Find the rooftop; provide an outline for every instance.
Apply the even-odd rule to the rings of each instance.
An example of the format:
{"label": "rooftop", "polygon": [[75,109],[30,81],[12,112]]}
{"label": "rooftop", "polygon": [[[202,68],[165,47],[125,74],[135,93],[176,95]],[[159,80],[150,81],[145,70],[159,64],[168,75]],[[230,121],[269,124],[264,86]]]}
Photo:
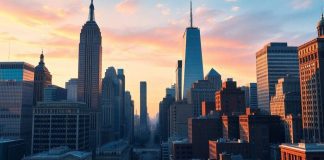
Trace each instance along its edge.
{"label": "rooftop", "polygon": [[292,144],[287,143],[280,145],[280,148],[287,148],[300,151],[307,152],[324,152],[324,143],[298,143]]}
{"label": "rooftop", "polygon": [[100,151],[105,151],[105,152],[109,151],[107,152],[112,151],[121,151],[125,149],[129,146],[128,142],[124,140],[117,140],[119,141],[114,141],[103,145],[103,146],[100,147]]}
{"label": "rooftop", "polygon": [[70,151],[70,149],[69,148],[65,146],[61,146],[61,147],[54,148],[48,151],[43,152],[33,155],[32,155],[26,159],[48,158],[53,159],[64,158],[68,156],[73,156],[81,159],[86,158],[90,156],[91,156],[91,154],[90,152],[76,151]]}
{"label": "rooftop", "polygon": [[19,141],[22,139],[12,139],[0,137],[0,144],[5,143],[13,142],[15,141]]}

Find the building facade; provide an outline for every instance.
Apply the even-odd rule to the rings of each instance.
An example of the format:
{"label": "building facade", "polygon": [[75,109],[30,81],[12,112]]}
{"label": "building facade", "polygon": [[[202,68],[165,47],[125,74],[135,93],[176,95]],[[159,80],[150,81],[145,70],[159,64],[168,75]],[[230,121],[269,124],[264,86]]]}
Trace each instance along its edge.
{"label": "building facade", "polygon": [[218,91],[222,89],[222,82],[221,75],[213,68],[212,68],[205,77],[205,80],[207,80],[211,83],[213,84],[213,88],[215,88],[217,92]]}
{"label": "building facade", "polygon": [[190,27],[186,28],[186,30],[184,34],[185,44],[185,54],[184,79],[183,96],[184,98],[188,98],[188,93],[193,83],[199,80],[203,80],[204,76],[203,71],[203,65],[202,52],[201,45],[200,32],[199,28],[195,27],[193,27],[192,18],[192,7],[191,10],[191,20]]}
{"label": "building facade", "polygon": [[126,124],[125,130],[125,134],[128,140],[129,144],[133,144],[134,142],[134,101],[132,99],[131,95],[129,91],[126,91],[125,94],[125,126]]}
{"label": "building facade", "polygon": [[323,15],[317,27],[318,31],[318,37],[298,47],[298,51],[300,72],[300,81],[301,95],[302,111],[303,133],[305,142],[308,143],[312,142],[315,143],[319,143],[324,142],[324,78],[324,20]]}
{"label": "building facade", "polygon": [[284,144],[280,145],[281,159],[282,160],[320,160],[324,159],[324,146],[323,144],[315,143],[299,143],[295,144]]}
{"label": "building facade", "polygon": [[145,81],[141,81],[143,82],[140,82],[140,125],[143,130],[147,130],[148,129],[148,125],[147,118],[148,120],[147,113],[148,115],[147,110],[147,83]]}
{"label": "building facade", "polygon": [[23,139],[25,142],[27,147],[26,149],[28,154],[30,151],[32,125],[31,127],[32,119],[33,94],[34,82],[34,68],[32,65],[22,62],[1,62],[0,65],[0,111],[0,137],[4,137],[12,139]]}
{"label": "building facade", "polygon": [[175,86],[176,90],[175,88],[176,94],[176,101],[181,101],[182,99],[182,76],[183,68],[182,70],[183,66],[182,68],[183,64],[182,66],[182,60],[178,60],[177,64],[176,73],[176,82]]}
{"label": "building facade", "polygon": [[285,43],[271,42],[263,47],[263,48],[256,53],[256,60],[257,80],[258,106],[261,110],[263,112],[270,114],[270,102],[271,96],[275,95],[275,84],[279,78],[289,74],[295,77],[299,76],[298,60],[297,47],[289,46]]}
{"label": "building facade", "polygon": [[0,138],[0,159],[3,160],[21,160],[26,154],[26,145],[24,141],[25,140],[19,139],[8,139]]}
{"label": "building facade", "polygon": [[32,137],[32,152],[37,153],[47,151],[53,148],[62,146],[66,146],[74,150],[89,150],[89,142],[90,116],[89,109],[85,103],[63,101],[59,102],[41,102],[33,108]]}
{"label": "building facade", "polygon": [[182,102],[177,102],[171,105],[170,108],[169,117],[170,115],[170,127],[169,134],[171,137],[182,138],[186,138],[188,135],[188,118],[192,117],[193,115],[193,107],[192,105],[185,102],[186,101],[180,101]]}
{"label": "building facade", "polygon": [[34,86],[33,103],[35,106],[37,102],[39,102],[43,101],[44,92],[44,88],[52,84],[52,76],[49,71],[45,66],[44,59],[44,55],[43,52],[40,56],[40,61],[38,65],[38,66],[35,67],[34,78]]}
{"label": "building facade", "polygon": [[44,102],[56,101],[60,101],[67,100],[67,90],[58,86],[52,85],[48,85],[48,86],[44,88],[44,92],[43,99]]}
{"label": "building facade", "polygon": [[160,141],[163,142],[167,142],[169,137],[170,123],[170,114],[169,116],[170,110],[170,106],[175,102],[175,98],[168,94],[167,94],[160,103],[159,106],[159,121]]}
{"label": "building facade", "polygon": [[65,88],[67,91],[67,100],[70,101],[77,102],[77,91],[78,79],[74,78],[71,79],[67,82],[65,84]]}

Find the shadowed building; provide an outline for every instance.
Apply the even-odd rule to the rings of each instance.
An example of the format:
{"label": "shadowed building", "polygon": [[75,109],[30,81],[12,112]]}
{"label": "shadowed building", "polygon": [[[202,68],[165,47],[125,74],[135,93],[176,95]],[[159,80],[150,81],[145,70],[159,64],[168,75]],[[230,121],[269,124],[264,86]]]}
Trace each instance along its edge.
{"label": "shadowed building", "polygon": [[147,119],[148,121],[147,113],[148,115],[147,110],[147,85],[146,81],[142,81],[141,83],[140,81],[140,126],[142,130],[143,131],[147,131],[148,129],[148,124]]}
{"label": "shadowed building", "polygon": [[302,111],[303,131],[304,139],[306,143],[323,143],[324,141],[324,20],[323,15],[317,27],[318,31],[318,37],[298,47],[298,52],[299,58],[300,76]]}
{"label": "shadowed building", "polygon": [[37,102],[39,102],[43,101],[44,97],[44,88],[52,84],[52,76],[48,70],[45,66],[44,59],[44,57],[43,52],[40,56],[40,60],[39,65],[35,67],[34,78],[34,86],[33,103],[35,106]]}
{"label": "shadowed building", "polygon": [[175,95],[176,101],[181,101],[182,99],[182,74],[183,70],[182,67],[183,69],[182,64],[182,60],[178,60],[177,64],[176,73],[176,80],[175,87],[176,97]]}
{"label": "shadowed building", "polygon": [[77,88],[78,80],[75,78],[70,79],[68,82],[65,83],[65,87],[67,90],[67,100],[70,101],[76,102],[77,100]]}
{"label": "shadowed building", "polygon": [[54,85],[50,85],[44,88],[44,94],[43,98],[44,98],[43,102],[58,101],[68,100],[67,99],[67,90],[58,86]]}
{"label": "shadowed building", "polygon": [[188,98],[189,94],[188,96],[190,90],[193,83],[199,80],[203,80],[204,79],[203,75],[203,67],[202,52],[201,45],[200,32],[199,28],[193,26],[192,10],[192,6],[191,4],[190,21],[190,27],[186,28],[186,30],[184,34],[185,44],[185,56],[184,77],[183,98]]}
{"label": "shadowed building", "polygon": [[258,106],[263,113],[270,114],[270,102],[271,98],[275,93],[275,82],[276,84],[278,79],[289,74],[295,77],[299,76],[298,60],[297,47],[289,46],[285,43],[271,42],[263,47],[263,48],[256,53],[256,62],[257,80]]}
{"label": "shadowed building", "polygon": [[218,91],[222,89],[222,81],[221,76],[213,67],[205,77],[205,80],[207,80],[211,83],[212,83],[214,89],[215,87],[216,91]]}

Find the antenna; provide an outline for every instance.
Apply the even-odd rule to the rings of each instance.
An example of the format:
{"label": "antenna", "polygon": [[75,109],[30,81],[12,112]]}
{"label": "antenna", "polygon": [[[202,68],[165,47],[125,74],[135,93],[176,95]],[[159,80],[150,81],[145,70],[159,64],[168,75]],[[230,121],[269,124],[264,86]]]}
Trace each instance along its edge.
{"label": "antenna", "polygon": [[190,26],[192,29],[193,25],[193,21],[192,8],[192,0],[190,2]]}

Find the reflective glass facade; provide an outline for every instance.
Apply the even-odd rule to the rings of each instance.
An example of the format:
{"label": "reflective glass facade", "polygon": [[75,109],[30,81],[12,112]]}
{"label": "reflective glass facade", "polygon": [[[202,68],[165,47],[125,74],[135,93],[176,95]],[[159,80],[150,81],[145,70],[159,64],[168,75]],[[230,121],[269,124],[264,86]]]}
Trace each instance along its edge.
{"label": "reflective glass facade", "polygon": [[270,99],[275,93],[275,85],[278,79],[283,77],[289,74],[292,76],[299,77],[299,67],[298,62],[297,47],[292,47],[287,45],[287,43],[269,43],[262,49],[256,54],[256,59],[257,81],[258,106],[264,113],[270,113]]}
{"label": "reflective glass facade", "polygon": [[204,79],[203,74],[203,70],[202,51],[201,46],[200,31],[198,28],[190,27],[188,28],[187,28],[184,36],[185,40],[185,59],[184,78],[183,97],[188,99],[188,93],[193,83],[199,80],[203,80]]}

